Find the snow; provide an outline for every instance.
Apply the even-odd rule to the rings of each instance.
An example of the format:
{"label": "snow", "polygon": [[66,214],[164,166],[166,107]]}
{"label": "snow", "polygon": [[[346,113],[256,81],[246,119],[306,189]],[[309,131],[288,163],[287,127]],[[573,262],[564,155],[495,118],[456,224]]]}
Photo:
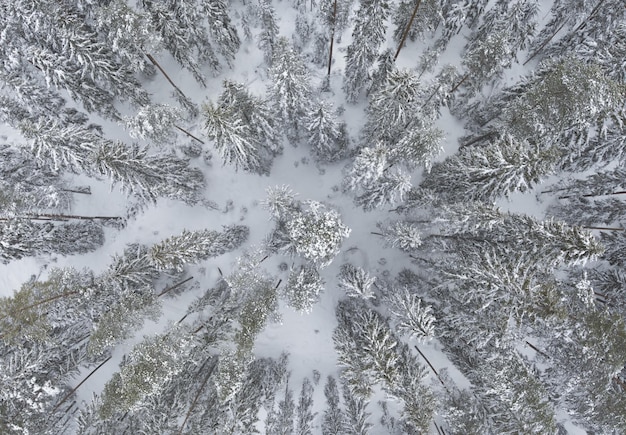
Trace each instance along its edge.
{"label": "snow", "polygon": [[[340,191],[346,161],[321,165],[315,163],[306,144],[290,144],[285,141],[284,153],[275,159],[269,177],[235,171],[229,166],[223,166],[217,153],[209,146],[205,148],[212,156],[207,165],[195,160],[192,164],[202,169],[207,179],[205,197],[217,207],[189,206],[173,200],[161,200],[143,210],[122,229],[106,228],[106,244],[92,253],[66,257],[21,259],[0,267],[0,296],[9,296],[34,274],[43,280],[49,267],[89,268],[98,273],[104,271],[115,253],[121,253],[128,243],[152,244],[187,230],[205,229],[220,230],[223,225],[241,224],[250,226],[250,238],[241,249],[248,249],[260,246],[273,227],[270,214],[261,204],[269,187],[287,185],[303,200],[319,201],[338,211],[342,221],[351,231],[333,262],[320,272],[327,286],[310,313],[302,314],[280,302],[281,322],[268,324],[255,341],[254,354],[259,357],[278,357],[281,352],[289,352],[292,385],[297,399],[304,377],[312,378],[314,369],[320,372],[321,379],[314,392],[315,424],[320,425],[324,405],[323,386],[328,375],[338,376],[338,370],[332,335],[336,325],[335,306],[345,295],[336,278],[343,263],[350,262],[373,275],[392,277],[411,264],[401,251],[384,246],[383,239],[369,234],[376,229],[376,223],[391,217],[385,209],[366,212],[354,205],[352,198]],[[98,374],[87,381],[77,391],[77,401],[89,401],[93,393],[99,393],[122,359],[144,335],[156,334],[183,316],[188,305],[206,289],[214,285],[220,277],[219,269],[226,276],[232,272],[236,259],[243,251],[238,250],[204,262],[188,271],[199,284],[179,295],[163,299],[163,314],[158,322],[147,321],[136,335],[115,348],[112,358]],[[256,41],[244,41],[231,70],[227,69],[209,80],[206,88],[199,87],[189,72],[179,67],[169,55],[159,54],[159,61],[177,86],[197,103],[216,101],[222,89],[221,82],[225,78],[245,83],[254,95],[264,95],[268,81],[261,51],[256,48]],[[351,43],[350,30],[342,35],[342,44],[336,44],[330,81],[331,91],[320,96],[345,109],[340,119],[346,121],[354,145],[365,145],[358,134],[365,123],[365,99],[354,105],[345,104],[341,90],[345,48]],[[72,214],[113,216],[126,214],[127,198],[115,188],[110,189],[108,183],[77,176],[74,183],[91,187],[92,195],[77,195]],[[443,151],[435,160],[441,161],[457,151],[459,138],[467,134],[460,121],[444,108],[435,125],[445,132]],[[516,193],[496,204],[503,209],[543,218],[545,205],[536,200],[539,188],[527,193]],[[469,383],[449,361],[436,339],[417,345],[437,370],[445,369],[459,387],[469,387]],[[145,83],[146,89],[153,94],[155,103],[177,105],[170,95],[173,90],[163,77],[158,75]],[[274,3],[281,35],[291,37],[297,12],[286,2]],[[403,68],[416,68],[418,54],[429,44],[408,42],[396,64]],[[459,64],[460,52],[465,42],[466,31],[454,38],[437,65]],[[108,137],[131,142],[130,138],[119,125],[97,119],[104,126]],[[519,62],[506,72],[504,81],[513,81],[526,71]],[[263,264],[271,274],[278,274],[278,264],[292,259],[278,256]],[[313,88],[318,88],[326,70],[312,67]],[[557,419],[564,422],[569,433],[584,433],[571,424],[568,416],[561,412]],[[195,135],[202,138],[201,121],[182,125]],[[0,134],[13,138],[15,133],[5,126],[0,126]],[[93,369],[85,367],[75,378],[78,382]],[[180,133],[177,144],[185,144],[192,141]],[[418,183],[422,175],[413,173],[413,184]],[[369,420],[377,425],[380,416],[374,414]],[[428,369],[434,387],[438,389],[434,374]],[[371,433],[384,433],[378,424]],[[368,410],[376,410],[374,397]],[[426,75],[421,80],[426,83],[430,77]],[[120,111],[129,110],[120,104]]]}

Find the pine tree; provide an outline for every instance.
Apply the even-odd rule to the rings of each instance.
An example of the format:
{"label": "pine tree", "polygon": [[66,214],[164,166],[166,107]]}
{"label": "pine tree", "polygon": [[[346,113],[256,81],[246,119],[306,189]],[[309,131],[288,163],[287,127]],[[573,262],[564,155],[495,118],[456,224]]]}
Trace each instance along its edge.
{"label": "pine tree", "polygon": [[183,328],[172,328],[164,334],[146,338],[133,349],[121,368],[120,372],[114,373],[104,388],[99,412],[102,418],[107,419],[116,414],[135,409],[141,400],[145,400],[152,395],[157,394],[162,385],[182,371],[186,353],[184,348],[191,345],[191,335]]}
{"label": "pine tree", "polygon": [[370,428],[374,425],[368,421],[371,414],[365,410],[369,402],[365,398],[356,396],[344,385],[343,392],[344,403],[346,404],[346,417],[344,425],[343,433],[347,433],[351,435],[366,435],[370,433]]}
{"label": "pine tree", "polygon": [[487,0],[458,0],[453,2],[448,2],[442,5],[442,9],[441,14],[443,18],[443,33],[442,38],[445,46],[453,36],[461,31],[464,25],[472,29],[478,23],[478,19],[483,12],[487,4]]}
{"label": "pine tree", "polygon": [[30,256],[36,256],[50,254],[70,255],[90,252],[96,249],[104,243],[104,234],[101,224],[90,220],[81,222],[61,223],[46,222],[42,223],[31,221],[29,218],[0,218],[0,262],[6,264],[11,261]]}
{"label": "pine tree", "polygon": [[250,171],[263,173],[264,169],[257,149],[251,141],[251,133],[245,124],[235,115],[230,111],[219,107],[215,107],[210,103],[203,105],[203,112],[205,119],[205,127],[209,139],[215,141],[215,145],[224,163],[233,163],[236,169],[242,169]]}
{"label": "pine tree", "polygon": [[295,404],[293,398],[293,392],[289,387],[288,382],[285,387],[285,392],[284,399],[279,402],[276,415],[272,425],[268,425],[265,432],[269,435],[289,435],[293,434],[294,430]]}
{"label": "pine tree", "polygon": [[161,44],[161,40],[147,15],[135,10],[123,0],[113,0],[94,9],[94,27],[101,40],[109,45],[111,49],[119,58],[121,62],[129,65],[132,70],[146,73],[150,75],[154,74],[153,67],[146,56],[146,53],[151,53],[157,50]]}
{"label": "pine tree", "polygon": [[177,199],[189,204],[196,204],[201,201],[202,190],[205,186],[204,176],[198,169],[190,167],[187,161],[182,159],[171,153],[165,153],[148,155],[146,147],[142,148],[136,144],[129,146],[120,142],[105,141],[95,152],[91,158],[97,174],[108,176],[113,183],[119,183],[121,189],[135,195],[145,202],[154,202],[157,198],[162,197]]}
{"label": "pine tree", "polygon": [[384,0],[362,0],[360,8],[358,9],[353,33],[353,41],[348,47],[346,55],[346,67],[343,87],[347,101],[353,103],[357,101],[362,90],[367,87],[369,70],[373,65],[378,55],[378,51],[385,38],[385,22],[389,13],[389,4]]}
{"label": "pine tree", "polygon": [[269,0],[259,0],[259,12],[258,12],[261,24],[261,32],[258,36],[258,47],[263,51],[265,62],[268,66],[272,66],[277,50],[275,46],[278,41],[278,29],[276,13],[274,8]]}
{"label": "pine tree", "polygon": [[346,138],[332,110],[332,106],[324,102],[320,102],[318,107],[313,108],[307,113],[306,124],[308,143],[314,155],[318,160],[326,162],[332,162],[337,160],[342,157],[346,153],[347,147]]}
{"label": "pine tree", "polygon": [[306,66],[300,57],[289,44],[285,38],[280,38],[276,43],[273,62],[269,72],[272,82],[268,89],[268,95],[273,104],[278,118],[282,122],[285,134],[292,141],[297,141],[305,125],[305,117],[312,107],[311,97],[312,93],[310,82],[309,73]]}
{"label": "pine tree", "polygon": [[320,276],[316,268],[308,265],[304,265],[299,268],[291,271],[287,282],[283,292],[287,300],[288,305],[297,310],[306,313],[311,311],[313,306],[318,301],[320,293],[324,290],[324,282]]}
{"label": "pine tree", "polygon": [[379,91],[372,95],[367,111],[367,123],[364,128],[365,136],[368,142],[374,142],[378,140],[391,144],[397,141],[404,131],[414,118],[419,106],[418,96],[419,92],[419,83],[416,76],[408,71],[391,70],[388,74]]}
{"label": "pine tree", "polygon": [[313,421],[317,413],[312,413],[313,399],[312,397],[314,389],[309,379],[305,378],[303,382],[301,391],[296,410],[296,428],[295,433],[298,435],[309,435],[313,434]]}
{"label": "pine tree", "polygon": [[420,229],[415,225],[408,222],[396,221],[397,222],[385,223],[378,223],[377,225],[382,232],[375,235],[380,235],[385,238],[385,241],[387,245],[401,250],[410,253],[416,250],[422,243]]}
{"label": "pine tree", "polygon": [[372,287],[376,280],[376,278],[369,275],[366,271],[361,268],[358,268],[349,263],[341,265],[340,273],[338,277],[338,286],[343,289],[348,297],[353,297],[360,298],[364,300],[373,299],[376,297]]}
{"label": "pine tree", "polygon": [[141,7],[146,10],[152,25],[159,33],[164,46],[179,64],[190,71],[198,83],[206,87],[206,79],[201,70],[201,64],[208,64],[213,71],[219,71],[220,64],[204,23],[204,18],[206,11],[201,10],[197,2],[193,0],[173,1],[160,1],[146,0],[141,3]]}
{"label": "pine tree", "polygon": [[159,104],[142,107],[134,117],[125,117],[123,122],[125,126],[129,131],[130,136],[135,139],[148,139],[160,145],[164,145],[172,142],[176,135],[174,129],[181,117],[180,110],[168,105]]}
{"label": "pine tree", "polygon": [[421,299],[404,287],[400,289],[394,289],[388,296],[390,306],[390,310],[393,316],[396,330],[400,333],[419,340],[432,338],[434,335],[434,326],[435,318],[432,313],[432,307],[428,305],[423,306]]}
{"label": "pine tree", "polygon": [[251,139],[257,146],[264,158],[268,160],[274,157],[282,152],[282,141],[277,125],[277,119],[269,101],[253,95],[248,90],[244,85],[232,81],[224,80],[224,92],[220,95],[219,102],[219,106],[235,112],[251,132]]}
{"label": "pine tree", "polygon": [[[431,0],[415,0],[413,1],[401,1],[393,15],[393,22],[395,26],[393,37],[397,43],[403,42],[403,36],[414,42],[417,38],[424,36],[426,32],[434,32],[440,23],[441,6],[438,2]],[[411,16],[415,13],[412,21]],[[406,36],[403,35],[407,32]]]}
{"label": "pine tree", "polygon": [[433,189],[449,201],[474,200],[492,202],[503,196],[507,196],[516,191],[524,192],[532,188],[553,171],[559,157],[559,152],[554,149],[542,150],[531,146],[525,141],[517,141],[513,136],[504,135],[488,145],[463,149],[456,155],[447,159],[442,163],[435,164],[431,172],[425,176],[422,187]]}
{"label": "pine tree", "polygon": [[344,190],[356,190],[355,204],[362,206],[366,210],[372,210],[388,204],[393,204],[404,201],[404,196],[411,188],[411,176],[401,168],[390,170],[393,165],[393,153],[383,143],[378,143],[373,147],[366,147],[362,148],[347,171],[343,181]]}
{"label": "pine tree", "polygon": [[310,262],[317,267],[324,267],[330,264],[339,251],[344,239],[350,235],[351,230],[343,224],[337,212],[316,201],[296,202],[287,187],[276,191],[270,190],[267,205],[271,212],[278,213],[273,216],[277,222],[277,226],[270,236],[267,246],[272,250],[283,252],[289,255],[297,255]]}
{"label": "pine tree", "polygon": [[170,270],[178,272],[182,271],[185,264],[199,261],[218,256],[237,248],[248,238],[249,230],[247,226],[233,225],[224,228],[223,232],[210,230],[192,231],[184,230],[181,235],[172,237],[152,246],[147,254],[150,262],[157,270],[162,271]]}
{"label": "pine tree", "polygon": [[341,409],[339,408],[340,398],[335,378],[329,375],[324,388],[324,392],[328,405],[327,409],[324,412],[321,429],[323,435],[339,435],[343,433],[343,429],[345,426],[345,416]]}

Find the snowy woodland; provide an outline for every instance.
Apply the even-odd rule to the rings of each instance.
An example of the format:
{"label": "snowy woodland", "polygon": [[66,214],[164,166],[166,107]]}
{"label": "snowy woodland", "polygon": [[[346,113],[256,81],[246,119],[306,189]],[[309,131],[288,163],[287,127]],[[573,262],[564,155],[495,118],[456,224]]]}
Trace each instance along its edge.
{"label": "snowy woodland", "polygon": [[2,0],[0,10],[0,433],[29,435],[176,434],[385,435],[626,434],[626,4],[620,0]]}

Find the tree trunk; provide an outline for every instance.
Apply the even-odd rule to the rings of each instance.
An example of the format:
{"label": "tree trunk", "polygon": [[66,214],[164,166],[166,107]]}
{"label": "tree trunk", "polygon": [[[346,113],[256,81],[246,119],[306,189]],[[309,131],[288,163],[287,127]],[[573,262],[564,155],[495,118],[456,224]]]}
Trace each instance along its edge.
{"label": "tree trunk", "polygon": [[119,216],[89,216],[75,215],[53,214],[27,214],[22,216],[17,216],[14,218],[0,218],[0,221],[8,221],[14,219],[42,220],[45,221],[56,221],[79,220],[102,220],[106,221],[111,220],[119,220],[123,218]]}
{"label": "tree trunk", "polygon": [[331,70],[332,59],[334,42],[335,34],[336,22],[337,4],[337,0],[334,0],[333,11],[333,21],[331,33],[331,37],[329,53],[328,68],[327,75],[330,76]]}
{"label": "tree trunk", "polygon": [[545,47],[556,35],[565,25],[565,23],[562,23],[550,37],[528,58],[527,59],[523,64],[523,66],[524,66],[540,53]]}
{"label": "tree trunk", "polygon": [[194,278],[191,276],[183,281],[176,284],[172,286],[165,289],[158,294],[157,297],[160,297],[177,288],[181,286]]}
{"label": "tree trunk", "polygon": [[145,53],[149,60],[155,65],[168,81],[176,91],[182,95],[185,99],[188,99],[185,95],[180,89],[173,81],[152,55]]}
{"label": "tree trunk", "polygon": [[[614,191],[616,192],[604,193],[597,193],[578,195],[573,195],[559,196],[558,199],[567,199],[575,197],[583,197],[587,198],[603,196],[620,195],[626,194],[626,191]],[[552,192],[554,191],[544,191],[540,193],[547,193]],[[568,190],[566,189],[559,189],[562,190]]]}
{"label": "tree trunk", "polygon": [[51,412],[52,413],[54,413],[71,395],[75,393],[78,388],[85,382],[98,370],[107,362],[113,357],[110,356],[101,363],[93,370],[75,387],[55,406]]}
{"label": "tree trunk", "polygon": [[411,27],[416,16],[416,14],[421,3],[421,0],[417,0],[416,4],[413,11],[409,21],[404,31],[400,42],[394,57],[394,61],[396,60],[404,44],[409,33]]}
{"label": "tree trunk", "polygon": [[199,142],[204,145],[206,143],[200,139],[178,125],[174,124],[175,129],[176,128],[188,136]]}
{"label": "tree trunk", "polygon": [[[32,308],[34,308],[65,297],[74,295],[80,293],[79,291],[73,291],[71,292],[63,293],[59,295],[53,296],[34,303],[21,308],[13,312],[9,314],[12,315],[21,313]],[[6,319],[9,315],[8,314],[1,317],[0,316],[0,320]]]}
{"label": "tree trunk", "polygon": [[213,372],[217,366],[217,357],[210,357],[214,359],[214,362],[212,366],[209,370],[198,390],[184,419],[181,425],[179,430],[178,435],[182,435],[186,424],[191,414],[197,403],[201,393],[207,383]]}
{"label": "tree trunk", "polygon": [[450,94],[454,93],[469,77],[471,75],[468,73],[450,90]]}

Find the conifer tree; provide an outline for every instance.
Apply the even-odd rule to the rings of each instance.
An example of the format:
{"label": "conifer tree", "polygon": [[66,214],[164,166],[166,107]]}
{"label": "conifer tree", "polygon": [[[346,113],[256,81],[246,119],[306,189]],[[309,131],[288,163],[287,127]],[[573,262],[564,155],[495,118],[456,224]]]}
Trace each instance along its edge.
{"label": "conifer tree", "polygon": [[208,64],[213,71],[218,71],[221,67],[203,20],[205,12],[201,10],[197,2],[193,0],[173,1],[160,1],[148,0],[141,3],[141,7],[145,9],[153,26],[159,33],[164,47],[169,51],[179,64],[190,71],[198,83],[206,87],[206,79],[201,69],[201,64]]}
{"label": "conifer tree", "polygon": [[324,387],[324,392],[328,406],[324,413],[321,428],[323,435],[341,435],[345,426],[345,416],[339,406],[340,400],[339,392],[335,378],[329,375],[326,383]]}
{"label": "conifer tree", "polygon": [[374,426],[368,420],[372,413],[365,411],[369,402],[366,398],[355,395],[348,387],[344,385],[343,394],[344,402],[346,406],[346,415],[343,431],[352,435],[366,435],[370,433],[370,429]]}
{"label": "conifer tree", "polygon": [[301,312],[310,312],[313,306],[318,301],[320,293],[324,290],[324,282],[320,276],[316,268],[308,265],[304,265],[297,269],[292,270],[283,291],[289,306]]}
{"label": "conifer tree", "polygon": [[277,224],[276,228],[269,237],[268,246],[271,250],[278,251],[291,255],[297,255],[310,262],[317,267],[324,267],[330,264],[334,258],[338,254],[344,239],[350,235],[351,230],[343,224],[337,212],[316,201],[308,201],[304,202],[296,201],[287,187],[280,189],[270,189],[266,207],[272,212]]}
{"label": "conifer tree", "polygon": [[284,127],[284,132],[291,141],[298,141],[303,129],[306,128],[304,119],[312,107],[312,93],[309,75],[307,68],[300,56],[296,53],[285,38],[280,38],[277,42],[274,52],[273,62],[269,72],[272,82],[268,89],[268,94],[276,112]]}
{"label": "conifer tree", "polygon": [[389,3],[385,0],[362,0],[356,16],[355,25],[353,29],[353,41],[348,47],[346,54],[346,67],[343,87],[347,101],[353,103],[357,101],[362,90],[367,88],[369,70],[375,63],[379,49],[385,38],[385,22],[389,13]]}
{"label": "conifer tree", "polygon": [[198,169],[190,167],[188,162],[171,153],[165,153],[148,155],[146,147],[141,147],[136,144],[129,146],[120,142],[105,141],[95,152],[91,158],[97,174],[108,176],[113,183],[119,183],[121,189],[135,195],[145,202],[154,202],[158,198],[163,197],[177,199],[189,204],[197,204],[201,199],[202,195],[201,191],[205,185],[204,175]]}
{"label": "conifer tree", "polygon": [[258,47],[263,51],[265,63],[269,66],[272,66],[276,53],[277,48],[275,47],[278,41],[278,28],[276,14],[270,0],[259,0],[259,15],[261,27],[261,32],[258,37]]}
{"label": "conifer tree", "polygon": [[258,147],[261,153],[268,159],[282,153],[282,141],[277,123],[277,118],[268,100],[251,94],[247,88],[243,85],[232,81],[224,80],[224,92],[220,95],[219,102],[220,106],[233,110],[251,131],[251,138]]}
{"label": "conifer tree", "polygon": [[51,254],[69,255],[89,252],[95,250],[104,243],[104,234],[101,224],[90,220],[81,222],[61,223],[46,222],[42,223],[32,221],[27,218],[0,218],[0,262],[5,264],[24,257]]}
{"label": "conifer tree", "polygon": [[332,110],[332,106],[324,102],[320,102],[318,107],[314,107],[307,113],[306,122],[306,126],[309,145],[314,155],[318,160],[331,162],[335,161],[343,156],[347,149],[347,139],[344,131],[339,124]]}
{"label": "conifer tree", "polygon": [[542,150],[531,146],[528,142],[516,140],[512,135],[504,135],[485,146],[462,149],[457,155],[450,157],[443,162],[433,165],[432,171],[425,177],[421,187],[434,189],[448,200],[453,202],[465,200],[492,202],[503,196],[507,196],[516,191],[524,192],[532,188],[555,169],[560,153],[554,149]]}
{"label": "conifer tree", "polygon": [[169,105],[157,104],[159,105],[151,105],[142,107],[134,117],[125,117],[123,121],[125,126],[129,131],[130,136],[136,139],[148,139],[159,145],[164,145],[172,142],[176,135],[174,130],[176,127],[176,122],[180,121],[181,115],[179,110]]}
{"label": "conifer tree", "polygon": [[356,297],[365,300],[370,299],[374,299],[376,296],[371,285],[375,284],[376,278],[371,276],[364,270],[349,263],[347,263],[341,266],[340,273],[338,277],[339,282],[338,283],[339,287],[343,289],[348,297]]}
{"label": "conifer tree", "polygon": [[296,409],[296,428],[295,433],[298,435],[313,435],[313,421],[317,413],[312,412],[313,402],[312,394],[313,395],[314,388],[309,379],[305,378],[303,382],[301,391]]}

